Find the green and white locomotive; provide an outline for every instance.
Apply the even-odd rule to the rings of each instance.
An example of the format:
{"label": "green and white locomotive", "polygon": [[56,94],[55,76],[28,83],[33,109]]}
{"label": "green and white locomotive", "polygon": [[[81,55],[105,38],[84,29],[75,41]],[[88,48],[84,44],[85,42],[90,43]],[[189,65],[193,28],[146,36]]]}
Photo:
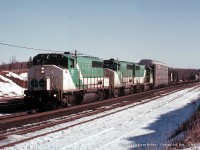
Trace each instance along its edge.
{"label": "green and white locomotive", "polygon": [[28,87],[25,91],[24,95],[25,102],[31,106],[38,107],[48,107],[52,108],[60,106],[64,107],[69,106],[77,105],[82,103],[107,99],[108,98],[121,96],[154,88],[154,83],[153,69],[150,67],[141,64],[130,62],[115,60],[113,59],[105,60],[95,57],[79,55],[66,52],[67,53],[59,54],[50,53],[46,54],[39,54],[33,58],[33,67],[29,69],[28,74]]}
{"label": "green and white locomotive", "polygon": [[152,87],[153,85],[153,77],[151,69],[142,65],[135,63],[123,61],[113,60],[115,59],[111,59],[109,60],[104,60],[104,67],[105,77],[108,77],[110,80],[110,87],[114,97],[122,96],[127,94],[131,94],[140,91],[144,91],[144,90]]}
{"label": "green and white locomotive", "polygon": [[25,96],[24,98],[26,103],[38,107],[43,106],[49,106],[53,107],[62,106],[70,106],[80,104],[83,102],[84,96],[87,93],[95,93],[95,99],[99,100],[105,98],[105,94],[108,92],[109,86],[109,78],[104,77],[103,64],[103,60],[95,57],[83,56],[79,56],[71,54],[67,52],[63,54],[39,54],[33,58],[33,67],[29,69],[28,74],[28,88],[25,92]]}

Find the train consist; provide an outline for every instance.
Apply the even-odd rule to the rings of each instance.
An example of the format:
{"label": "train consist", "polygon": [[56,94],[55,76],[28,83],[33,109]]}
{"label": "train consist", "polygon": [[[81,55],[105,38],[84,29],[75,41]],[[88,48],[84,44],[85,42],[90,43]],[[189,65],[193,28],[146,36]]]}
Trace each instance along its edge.
{"label": "train consist", "polygon": [[146,90],[149,90],[160,87],[168,86],[172,79],[172,73],[170,73],[167,65],[163,63],[156,61],[152,60],[144,59],[137,63],[115,60],[113,59],[105,60],[95,57],[79,55],[66,52],[62,54],[56,54],[52,53],[46,54],[39,54],[33,58],[33,67],[30,68],[28,72],[28,87],[26,91],[25,89],[24,96],[25,102],[30,105],[36,107],[45,107],[47,106],[52,108],[60,106],[64,107],[69,106],[77,105],[83,103],[88,95],[92,101],[104,100],[112,97],[116,97],[134,93]]}

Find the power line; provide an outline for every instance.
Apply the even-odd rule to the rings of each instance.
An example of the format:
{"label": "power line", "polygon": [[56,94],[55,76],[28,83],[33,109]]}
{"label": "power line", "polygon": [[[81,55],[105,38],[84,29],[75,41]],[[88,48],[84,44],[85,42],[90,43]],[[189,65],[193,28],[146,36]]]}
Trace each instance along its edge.
{"label": "power line", "polygon": [[32,50],[39,51],[45,51],[58,52],[65,52],[63,51],[51,50],[41,49],[37,48],[33,48],[22,46],[21,46],[10,44],[0,42],[0,46],[1,45],[12,47],[19,48]]}

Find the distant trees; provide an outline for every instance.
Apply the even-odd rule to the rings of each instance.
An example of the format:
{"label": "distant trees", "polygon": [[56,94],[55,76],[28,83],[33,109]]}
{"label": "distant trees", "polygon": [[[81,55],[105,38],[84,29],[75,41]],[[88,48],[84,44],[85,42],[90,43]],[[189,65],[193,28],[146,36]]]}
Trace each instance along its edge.
{"label": "distant trees", "polygon": [[1,69],[4,70],[6,69],[6,66],[5,62],[2,62]]}
{"label": "distant trees", "polygon": [[27,67],[28,69],[32,67],[33,65],[33,61],[31,55],[27,63]]}
{"label": "distant trees", "polygon": [[5,62],[2,62],[2,64],[0,64],[0,71],[13,70],[11,71],[16,70],[26,70],[32,67],[33,63],[32,57],[29,58],[27,62],[19,62],[17,61],[15,56],[12,56],[12,57],[9,62],[9,63],[6,64]]}
{"label": "distant trees", "polygon": [[[3,62],[0,64],[0,71],[11,70],[13,71],[18,70],[21,72],[24,70],[25,71],[33,66],[33,60],[31,56],[29,58],[27,62],[19,62],[17,61],[15,56],[12,56],[10,60],[10,63],[6,64],[7,63]],[[170,74],[172,73],[174,74],[175,72],[176,76],[173,80],[178,80],[176,81],[180,80],[184,81],[194,79],[196,78],[196,75],[200,76],[200,69],[189,69],[173,68],[169,68],[169,79],[171,78]]]}

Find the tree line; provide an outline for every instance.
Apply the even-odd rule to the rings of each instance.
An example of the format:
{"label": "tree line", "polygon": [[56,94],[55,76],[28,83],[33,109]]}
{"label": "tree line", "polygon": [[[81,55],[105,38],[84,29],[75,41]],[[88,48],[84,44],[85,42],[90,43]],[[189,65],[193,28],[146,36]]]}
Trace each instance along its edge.
{"label": "tree line", "polygon": [[[16,60],[15,56],[12,56],[11,60],[10,58],[10,63],[5,64],[7,63],[2,62],[2,64],[0,64],[0,71],[9,71],[22,70],[26,70],[32,67],[33,65],[33,60],[31,56],[28,60],[29,61],[24,62],[20,62]],[[173,68],[169,68],[169,78],[171,73],[175,74],[174,75],[173,77],[174,79],[172,80],[180,80],[184,81],[188,80],[195,79],[196,75],[200,76],[200,69],[189,69]]]}
{"label": "tree line", "polygon": [[33,63],[32,57],[30,57],[28,61],[24,62],[20,62],[15,59],[15,57],[13,57],[10,59],[10,63],[8,63],[2,62],[0,65],[0,71],[5,71],[20,70],[24,70],[28,69],[32,67]]}

